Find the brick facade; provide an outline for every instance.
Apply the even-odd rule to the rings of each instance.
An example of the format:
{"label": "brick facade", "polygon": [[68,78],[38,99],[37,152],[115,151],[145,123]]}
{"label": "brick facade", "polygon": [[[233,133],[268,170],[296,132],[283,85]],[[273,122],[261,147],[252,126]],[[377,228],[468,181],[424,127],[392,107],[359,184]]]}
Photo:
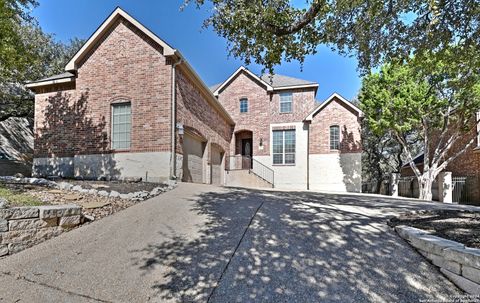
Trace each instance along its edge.
{"label": "brick facade", "polygon": [[[310,126],[309,139],[309,154],[342,153],[359,153],[362,151],[361,142],[361,126],[358,114],[350,108],[346,106],[338,98],[334,97],[334,99],[317,114],[313,119]],[[330,150],[330,126],[334,125],[338,125],[340,128],[340,150]]]}
{"label": "brick facade", "polygon": [[[286,123],[301,122],[315,106],[315,88],[298,89],[287,91],[277,91],[273,93],[267,92],[263,84],[259,82],[245,72],[241,72],[234,77],[219,93],[218,99],[224,107],[230,114],[235,122],[234,134],[239,134],[238,139],[244,138],[242,131],[249,131],[253,132],[253,156],[264,156],[270,154],[270,124],[279,123]],[[292,113],[279,113],[280,96],[280,92],[291,92],[293,97]],[[240,113],[240,99],[248,98],[248,112],[244,113]],[[235,135],[231,142],[230,149],[231,152],[239,153],[239,146],[236,146]],[[260,146],[260,139],[262,139],[263,149]]]}
{"label": "brick facade", "polygon": [[60,91],[61,87],[55,87],[53,92],[42,91],[36,95],[35,110],[35,157],[45,157],[55,155],[62,158],[79,154],[113,153],[110,144],[111,103],[127,101],[132,103],[132,116],[131,151],[170,151],[170,109],[171,65],[167,65],[161,49],[154,44],[150,39],[122,18],[115,24],[107,35],[94,48],[78,67],[78,76],[74,87],[66,87]]}

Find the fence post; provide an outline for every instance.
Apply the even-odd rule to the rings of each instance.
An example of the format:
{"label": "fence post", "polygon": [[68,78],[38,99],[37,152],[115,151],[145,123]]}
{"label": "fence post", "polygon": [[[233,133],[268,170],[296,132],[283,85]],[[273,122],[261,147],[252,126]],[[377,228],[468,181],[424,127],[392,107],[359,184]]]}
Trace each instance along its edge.
{"label": "fence post", "polygon": [[398,197],[399,193],[399,187],[400,173],[391,173],[390,178],[390,192],[389,194],[394,197]]}
{"label": "fence post", "polygon": [[441,172],[438,177],[439,178],[438,183],[439,198],[440,202],[447,203],[452,203],[453,201],[453,192],[452,173],[450,172]]}

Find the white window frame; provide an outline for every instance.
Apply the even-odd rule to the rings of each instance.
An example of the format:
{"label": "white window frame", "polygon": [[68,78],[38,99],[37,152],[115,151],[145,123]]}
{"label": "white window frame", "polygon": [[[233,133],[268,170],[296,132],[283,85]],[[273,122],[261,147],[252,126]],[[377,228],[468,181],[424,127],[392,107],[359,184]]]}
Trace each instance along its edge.
{"label": "white window frame", "polygon": [[[279,112],[282,113],[292,113],[293,111],[293,93],[289,92],[279,93],[280,102],[279,103]],[[284,104],[290,104],[290,110],[288,111],[282,111],[282,105]],[[285,101],[284,99],[283,101],[283,97],[287,97],[288,95],[289,99],[290,100]]]}
{"label": "white window frame", "polygon": [[[240,113],[248,113],[249,109],[248,98],[241,98],[239,102],[241,103],[239,105],[240,109]],[[245,102],[246,106],[246,111],[242,111],[242,103]]]}
{"label": "white window frame", "polygon": [[[284,130],[273,130],[272,133],[272,164],[275,165],[296,165],[296,130],[294,129],[288,129]],[[294,151],[292,152],[286,152],[285,149],[286,144],[285,143],[285,136],[286,132],[289,132],[293,133],[294,147]],[[274,133],[282,133],[281,137],[282,151],[281,153],[275,153],[274,150],[274,145],[275,147],[274,140]],[[275,155],[282,155],[282,159],[281,163],[275,163]],[[293,162],[286,162],[286,156],[289,155],[293,155]]]}
{"label": "white window frame", "polygon": [[[116,102],[111,104],[111,149],[114,150],[128,150],[131,148],[131,144],[132,126],[132,107],[131,102],[127,101],[123,102]],[[129,115],[130,119],[129,123],[123,123],[123,124],[129,125],[129,130],[121,133],[122,134],[130,133],[129,134],[129,140],[127,141],[120,141],[116,143],[123,142],[127,142],[129,146],[120,146],[119,148],[117,144],[116,146],[115,135],[115,107],[117,106],[121,106],[128,105],[130,106],[130,111]]]}
{"label": "white window frame", "polygon": [[[334,125],[330,125],[329,130],[329,149],[332,151],[336,151],[340,150],[341,140],[340,129],[340,125],[336,124],[332,124]],[[337,148],[332,148],[332,128],[336,128],[338,130],[337,139]]]}

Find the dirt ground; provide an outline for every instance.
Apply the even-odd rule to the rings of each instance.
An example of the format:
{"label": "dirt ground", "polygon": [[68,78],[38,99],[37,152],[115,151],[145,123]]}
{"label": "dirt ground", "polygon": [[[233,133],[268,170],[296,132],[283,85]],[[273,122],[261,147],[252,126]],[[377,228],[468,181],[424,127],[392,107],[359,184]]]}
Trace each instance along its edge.
{"label": "dirt ground", "polygon": [[459,242],[469,247],[476,248],[480,248],[480,213],[478,212],[451,210],[437,210],[433,211],[425,211],[403,214],[398,217],[390,219],[389,226],[405,225],[429,231],[434,235],[451,240]]}

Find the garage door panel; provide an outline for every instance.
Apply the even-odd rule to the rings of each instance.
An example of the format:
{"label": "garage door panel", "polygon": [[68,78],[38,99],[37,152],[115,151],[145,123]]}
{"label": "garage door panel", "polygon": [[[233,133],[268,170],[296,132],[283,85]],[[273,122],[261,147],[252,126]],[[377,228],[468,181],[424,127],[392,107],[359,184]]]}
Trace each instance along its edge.
{"label": "garage door panel", "polygon": [[222,159],[222,152],[219,148],[215,147],[212,147],[211,152],[211,159],[212,179],[212,184],[221,185],[222,181],[222,171],[221,167]]}
{"label": "garage door panel", "polygon": [[182,181],[186,182],[203,183],[203,176],[204,164],[203,166],[204,143],[197,139],[192,136],[185,134],[183,142],[183,172]]}

